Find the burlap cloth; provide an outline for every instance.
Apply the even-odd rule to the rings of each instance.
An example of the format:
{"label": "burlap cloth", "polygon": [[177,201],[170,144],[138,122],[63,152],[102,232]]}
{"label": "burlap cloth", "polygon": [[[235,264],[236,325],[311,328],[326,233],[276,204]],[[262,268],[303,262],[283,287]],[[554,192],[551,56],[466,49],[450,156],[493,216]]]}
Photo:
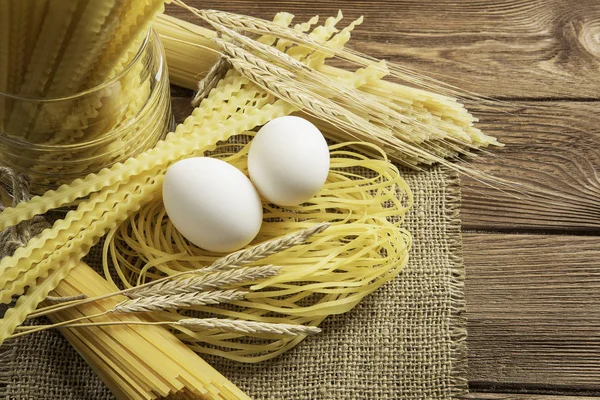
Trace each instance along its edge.
{"label": "burlap cloth", "polygon": [[[460,231],[458,216],[460,197],[456,175],[439,167],[424,173],[404,172],[405,177],[415,196],[415,205],[407,217],[406,226],[414,235],[414,245],[409,264],[399,277],[362,301],[356,308],[347,314],[332,317],[323,322],[323,333],[308,339],[287,353],[269,362],[251,365],[241,364],[213,357],[206,357],[215,367],[255,399],[451,399],[463,394],[467,390],[466,369],[466,322],[464,316],[463,277]],[[2,346],[0,369],[0,399],[46,399],[59,400],[112,399],[110,392],[58,332],[43,332]],[[97,254],[91,254],[88,262],[98,264]]]}

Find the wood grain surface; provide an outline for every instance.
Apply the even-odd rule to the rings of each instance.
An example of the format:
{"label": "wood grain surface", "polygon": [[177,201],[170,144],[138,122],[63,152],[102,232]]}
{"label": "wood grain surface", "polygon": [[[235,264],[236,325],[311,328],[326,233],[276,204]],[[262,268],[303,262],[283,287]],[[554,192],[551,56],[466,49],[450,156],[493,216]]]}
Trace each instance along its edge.
{"label": "wood grain surface", "polygon": [[600,306],[600,246],[600,237],[514,234],[476,234],[468,233],[463,236],[466,272],[468,277],[465,288],[468,300],[469,364],[469,378],[474,386],[485,386],[492,383],[509,387],[517,385],[542,387],[559,390],[583,390],[598,391],[600,386]]}
{"label": "wood grain surface", "polygon": [[479,116],[481,129],[499,138],[506,146],[489,154],[479,156],[472,164],[479,169],[517,183],[519,190],[502,192],[467,177],[463,178],[463,198],[462,219],[464,228],[469,229],[503,231],[509,230],[578,233],[600,233],[600,182],[598,178],[598,168],[600,164],[600,121],[599,104],[595,102],[522,102],[494,107],[472,107],[473,112]]}
{"label": "wood grain surface", "polygon": [[[600,399],[600,390],[600,218],[600,102],[600,4],[598,0],[491,0],[295,1],[186,0],[197,7],[218,9],[267,18],[282,10],[296,14],[299,22],[316,14],[326,18],[341,9],[349,20],[364,14],[365,22],[354,32],[351,47],[381,58],[386,58],[474,92],[505,101],[495,107],[467,104],[480,120],[479,127],[503,140],[507,147],[492,154],[482,153],[471,162],[478,168],[516,182],[523,190],[504,193],[471,179],[462,178],[464,245],[468,315],[469,375],[472,393],[465,398],[473,400],[559,400]],[[185,11],[170,6],[169,13],[198,22]],[[183,116],[187,110],[187,99],[175,99],[176,108]]]}
{"label": "wood grain surface", "polygon": [[[596,0],[456,0],[327,1],[228,0],[187,1],[201,8],[212,8],[271,19],[277,11],[287,11],[295,14],[300,22],[316,15],[324,17],[334,15],[341,9],[349,20],[365,15],[365,23],[354,33],[351,47],[377,57],[395,61],[458,85],[465,89],[492,96],[514,98],[599,98],[600,77],[598,73],[600,49],[600,21],[596,18],[600,13],[600,3]],[[173,7],[168,12],[186,19],[192,18],[187,11]]]}

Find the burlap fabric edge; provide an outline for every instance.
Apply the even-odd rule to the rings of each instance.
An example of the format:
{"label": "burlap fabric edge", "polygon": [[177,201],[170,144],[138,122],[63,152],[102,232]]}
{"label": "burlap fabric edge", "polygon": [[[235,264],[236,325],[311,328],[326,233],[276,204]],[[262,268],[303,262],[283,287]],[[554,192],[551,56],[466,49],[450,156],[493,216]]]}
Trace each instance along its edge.
{"label": "burlap fabric edge", "polygon": [[451,275],[449,287],[453,303],[451,308],[450,325],[450,333],[453,346],[451,350],[452,373],[450,378],[451,386],[454,390],[453,397],[463,396],[468,393],[468,380],[467,376],[468,364],[466,302],[464,289],[465,273],[463,258],[462,228],[460,217],[460,210],[462,202],[460,183],[460,178],[457,172],[449,170],[445,170],[448,186],[446,216],[449,223],[448,229],[451,234],[448,239],[450,249],[449,256]]}

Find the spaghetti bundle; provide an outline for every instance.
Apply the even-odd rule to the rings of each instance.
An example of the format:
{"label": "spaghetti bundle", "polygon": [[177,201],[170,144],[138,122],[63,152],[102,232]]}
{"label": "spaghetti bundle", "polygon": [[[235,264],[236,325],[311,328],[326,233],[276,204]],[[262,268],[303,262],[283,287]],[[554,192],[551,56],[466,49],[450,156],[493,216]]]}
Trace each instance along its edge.
{"label": "spaghetti bundle", "polygon": [[[127,400],[137,400],[163,398],[175,399],[238,400],[250,398],[208,364],[164,328],[157,326],[130,325],[82,328],[62,331],[65,336],[102,379],[118,399]],[[53,294],[59,296],[71,296],[84,294],[90,297],[102,295],[112,292],[112,287],[85,263],[80,263],[71,270],[67,279],[57,287]],[[109,309],[124,299],[121,295],[90,304],[83,305],[49,315],[50,320],[56,322],[93,314]],[[122,316],[112,314],[94,320],[115,323],[125,320],[132,322],[145,321],[145,317],[132,315]]]}
{"label": "spaghetti bundle", "polygon": [[[235,307],[207,306],[193,307],[199,313],[260,322],[317,325],[329,315],[347,312],[364,297],[398,274],[407,261],[411,242],[411,235],[400,227],[405,213],[412,203],[412,194],[395,166],[386,159],[384,153],[372,145],[364,146],[381,155],[377,158],[367,157],[348,148],[353,143],[343,143],[330,146],[331,158],[330,173],[323,189],[310,202],[296,207],[282,208],[266,205],[263,225],[256,241],[260,242],[282,236],[320,222],[329,222],[333,225],[309,242],[271,255],[259,262],[283,267],[278,275],[253,285],[245,299],[232,302]],[[110,259],[125,287],[187,271],[201,272],[204,267],[212,264],[220,257],[190,244],[173,226],[167,217],[161,198],[156,198],[129,217],[127,221],[109,232],[105,245],[104,261],[107,279],[111,279]],[[176,325],[177,336],[197,352],[213,354],[245,362],[258,362],[274,357],[299,343],[304,337],[282,338],[267,334],[251,334],[208,332],[199,333]],[[245,172],[249,145],[220,144],[215,155]],[[176,321],[187,315],[163,313],[160,318]],[[238,289],[248,286],[242,282],[225,288]]]}

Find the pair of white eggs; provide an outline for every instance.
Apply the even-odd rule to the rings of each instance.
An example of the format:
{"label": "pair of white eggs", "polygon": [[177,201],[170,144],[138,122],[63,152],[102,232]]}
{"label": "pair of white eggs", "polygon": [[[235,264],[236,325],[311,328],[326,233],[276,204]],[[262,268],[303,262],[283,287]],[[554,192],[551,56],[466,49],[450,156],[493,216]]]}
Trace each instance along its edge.
{"label": "pair of white eggs", "polygon": [[221,160],[207,157],[188,158],[175,163],[167,170],[163,185],[163,200],[165,209],[174,227],[187,239],[199,247],[213,252],[230,252],[241,248],[250,243],[259,232],[263,217],[263,210],[260,195],[271,203],[282,206],[294,206],[310,200],[322,187],[328,175],[330,160],[327,143],[318,128],[304,118],[287,116],[274,119],[263,126],[252,140],[248,156],[248,168],[250,179],[235,167]]}

